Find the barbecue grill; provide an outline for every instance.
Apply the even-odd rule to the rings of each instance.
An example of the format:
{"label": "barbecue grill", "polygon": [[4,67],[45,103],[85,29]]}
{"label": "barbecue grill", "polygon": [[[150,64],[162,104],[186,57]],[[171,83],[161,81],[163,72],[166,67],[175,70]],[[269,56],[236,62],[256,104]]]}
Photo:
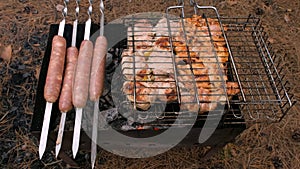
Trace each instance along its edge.
{"label": "barbecue grill", "polygon": [[[213,134],[203,145],[220,146],[231,140],[244,130],[247,122],[277,122],[281,120],[295,103],[288,84],[284,76],[284,69],[280,63],[280,58],[274,53],[259,18],[253,16],[230,18],[220,16],[216,8],[209,6],[201,6],[190,0],[190,4],[194,9],[194,13],[186,13],[184,3],[179,0],[179,5],[168,7],[165,14],[145,13],[127,16],[112,24],[108,24],[106,29],[117,33],[113,36],[121,38],[117,44],[109,44],[110,49],[107,56],[105,89],[101,98],[99,108],[104,116],[106,123],[119,132],[132,137],[148,137],[159,134],[172,126],[183,127],[192,127],[191,131],[179,145],[192,145],[198,143],[198,136],[205,123],[213,122],[221,115],[221,120],[217,125],[217,129]],[[167,27],[163,27],[170,38],[177,28],[172,26],[172,23],[182,23],[183,37],[188,44],[189,39],[187,35],[189,30],[185,30],[183,18],[190,18],[194,14],[204,18],[208,33],[207,37],[212,46],[216,40],[212,38],[211,26],[208,20],[212,19],[220,24],[220,31],[224,39],[222,40],[228,49],[229,59],[226,63],[226,81],[237,82],[240,92],[232,96],[226,94],[225,80],[222,75],[218,81],[211,82],[222,84],[222,91],[219,95],[227,99],[218,102],[217,108],[211,113],[200,113],[200,105],[206,101],[200,100],[195,85],[187,90],[192,91],[184,95],[180,83],[196,83],[190,81],[184,81],[185,77],[193,77],[193,72],[186,74],[181,73],[181,63],[177,63],[172,38],[169,39],[171,58],[168,62],[163,63],[158,60],[149,64],[160,64],[171,65],[174,76],[169,82],[176,86],[175,92],[169,95],[178,98],[170,102],[165,102],[154,100],[149,110],[144,111],[136,107],[140,102],[135,99],[139,96],[137,92],[139,80],[135,78],[135,71],[143,68],[137,66],[134,55],[128,57],[133,58],[128,62],[122,62],[122,52],[129,48],[136,48],[136,44],[143,41],[138,40],[139,32],[134,25],[146,19],[154,26],[162,18],[167,18]],[[46,102],[43,98],[43,91],[50,54],[52,37],[57,33],[58,25],[51,25],[48,43],[43,62],[37,92],[33,119],[31,130],[39,138],[42,122]],[[50,138],[52,145],[56,139],[55,129],[58,125],[59,113],[58,106],[54,103],[51,117],[50,128]],[[66,130],[62,150],[70,150],[72,131]],[[88,150],[90,146],[90,140],[84,132],[81,137],[80,149]],[[121,92],[125,82],[132,82],[135,91],[131,94]],[[202,57],[210,57],[214,59],[213,63],[217,65],[217,71],[221,73],[222,69],[216,55],[209,55],[204,51]],[[84,25],[78,24],[77,48],[83,39]],[[88,129],[93,117],[91,113],[84,115],[83,128]],[[70,47],[70,42],[72,26],[67,24],[64,35]],[[188,110],[182,109],[182,105],[197,105],[197,109]],[[60,156],[70,163],[74,163],[63,153]],[[96,25],[92,25],[91,33],[95,32],[100,28]],[[122,79],[122,83],[113,84],[113,78]],[[85,109],[90,112],[94,109],[90,102]],[[69,113],[67,117],[70,121],[74,120],[74,113]],[[109,42],[113,41],[108,32],[104,32]],[[187,95],[192,99],[187,102],[183,101]],[[155,83],[158,76],[163,76],[158,74],[151,81]],[[213,48],[213,53],[223,52]],[[128,100],[128,95],[133,95],[133,100]],[[150,76],[152,73],[146,72],[144,76]],[[110,144],[122,145],[116,141]],[[153,94],[153,97],[159,97],[159,94]],[[125,78],[129,74],[133,78]],[[131,144],[135,146],[146,146]],[[180,120],[176,119],[180,116]]]}

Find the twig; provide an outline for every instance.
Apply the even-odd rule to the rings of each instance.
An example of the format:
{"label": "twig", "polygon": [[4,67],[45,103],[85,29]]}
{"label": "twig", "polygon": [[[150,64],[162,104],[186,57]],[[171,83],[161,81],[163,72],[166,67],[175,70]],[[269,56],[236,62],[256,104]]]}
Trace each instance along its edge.
{"label": "twig", "polygon": [[50,163],[45,164],[45,167],[49,166],[62,162],[62,160],[58,160]]}

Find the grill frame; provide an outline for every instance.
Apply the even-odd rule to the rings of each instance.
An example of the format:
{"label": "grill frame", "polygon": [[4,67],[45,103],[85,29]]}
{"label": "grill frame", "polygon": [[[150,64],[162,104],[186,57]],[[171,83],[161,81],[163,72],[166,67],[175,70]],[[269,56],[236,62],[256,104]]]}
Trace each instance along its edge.
{"label": "grill frame", "polygon": [[[212,10],[215,15],[214,17],[208,16],[217,20],[220,24],[229,53],[228,72],[229,79],[238,82],[241,92],[237,96],[230,100],[228,98],[229,105],[235,105],[247,116],[249,121],[264,122],[266,119],[272,122],[277,122],[281,121],[288,111],[296,102],[293,98],[293,94],[289,93],[290,88],[283,74],[284,70],[278,58],[271,50],[272,49],[271,44],[267,41],[268,37],[262,26],[260,19],[252,16],[232,18],[224,17],[220,17],[216,8],[209,6],[201,6],[195,5],[195,13],[199,13],[199,10]],[[239,51],[238,47],[246,49],[249,48],[251,54],[255,57],[250,59],[245,54]],[[230,110],[235,118],[239,119],[244,118],[240,115],[236,114],[232,108],[225,113],[225,116]],[[176,6],[167,8],[167,14],[169,9],[179,9],[183,12],[183,6]],[[240,38],[240,41],[243,42],[242,47],[236,45],[237,41],[233,38]],[[132,20],[137,19],[150,19],[148,18],[135,18],[133,14],[130,19]],[[169,35],[171,35],[170,26],[170,22],[168,22]],[[244,63],[241,61],[243,57],[247,59]],[[206,18],[206,11],[201,14]],[[243,71],[247,70],[253,73],[248,73],[248,74]],[[258,119],[252,114],[257,113]],[[170,39],[170,45],[172,49],[172,42]],[[241,35],[234,36],[234,34],[238,34],[239,32]],[[175,77],[175,83],[178,84],[178,82]],[[249,69],[244,67],[250,65]],[[225,32],[224,27],[225,25],[227,29]],[[252,87],[249,83],[253,83]],[[253,76],[254,73],[258,76]],[[134,78],[134,83],[137,83]],[[135,70],[133,74],[135,77]],[[258,77],[261,81],[257,80]],[[244,44],[250,44],[248,46]],[[136,104],[134,99],[134,105]]]}
{"label": "grill frame", "polygon": [[[242,96],[238,96],[240,101],[233,101],[240,105],[242,113],[247,116],[247,120],[257,122],[264,122],[269,121],[274,122],[278,122],[282,120],[289,110],[296,102],[293,98],[293,94],[289,93],[290,89],[288,81],[285,79],[284,68],[280,61],[280,58],[272,50],[271,42],[268,42],[268,36],[263,27],[260,19],[249,15],[248,17],[240,18],[222,18],[223,24],[228,24],[234,20],[238,24],[230,26],[232,30],[226,32],[229,42],[236,64],[240,64],[237,70],[240,79],[244,86],[243,86],[245,93],[245,100],[241,101]],[[234,38],[234,32],[242,32],[243,35]],[[242,53],[239,46],[237,46],[238,43],[247,44],[252,44],[250,45],[242,45]],[[245,52],[252,53],[250,54],[256,58],[249,57],[249,55],[245,55]],[[248,85],[251,81],[256,85],[253,86]],[[249,75],[253,76],[251,80],[247,79]],[[253,116],[254,111],[258,116],[257,118]],[[244,68],[249,64],[251,69]],[[258,91],[257,92],[256,98],[254,94],[254,90]],[[265,94],[261,94],[260,90],[264,90]],[[263,97],[268,99],[262,100]],[[244,59],[244,63],[240,61]],[[259,66],[253,68],[252,66]],[[240,39],[237,42],[236,39]],[[245,87],[247,83],[248,87]],[[262,108],[258,107],[262,105]],[[260,85],[256,84],[260,83]],[[250,94],[246,95],[250,92]]]}

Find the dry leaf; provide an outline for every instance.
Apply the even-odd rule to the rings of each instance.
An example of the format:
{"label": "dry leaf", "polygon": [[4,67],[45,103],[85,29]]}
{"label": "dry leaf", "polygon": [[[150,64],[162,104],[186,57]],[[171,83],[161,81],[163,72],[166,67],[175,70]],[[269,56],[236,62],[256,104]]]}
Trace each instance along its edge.
{"label": "dry leaf", "polygon": [[22,47],[20,47],[16,50],[13,50],[13,54],[15,54],[19,53],[22,49]]}
{"label": "dry leaf", "polygon": [[31,111],[25,111],[25,114],[29,115],[33,115],[33,112]]}
{"label": "dry leaf", "polygon": [[56,4],[56,9],[58,12],[62,12],[62,11],[64,8],[64,6],[60,4],[58,4],[57,6]]}
{"label": "dry leaf", "polygon": [[12,56],[12,49],[11,45],[9,45],[5,47],[0,51],[1,52],[0,55],[1,58],[6,61],[10,61],[10,60]]}
{"label": "dry leaf", "polygon": [[290,22],[291,20],[289,15],[287,14],[284,15],[284,19],[286,22]]}
{"label": "dry leaf", "polygon": [[275,39],[271,38],[269,38],[268,40],[272,45],[275,41]]}
{"label": "dry leaf", "polygon": [[35,76],[36,79],[40,79],[39,78],[41,67],[36,67],[34,76]]}
{"label": "dry leaf", "polygon": [[234,5],[236,5],[238,2],[238,0],[226,0],[226,3],[231,6]]}
{"label": "dry leaf", "polygon": [[2,54],[3,49],[4,51],[4,46],[2,46],[1,42],[0,44],[0,54]]}

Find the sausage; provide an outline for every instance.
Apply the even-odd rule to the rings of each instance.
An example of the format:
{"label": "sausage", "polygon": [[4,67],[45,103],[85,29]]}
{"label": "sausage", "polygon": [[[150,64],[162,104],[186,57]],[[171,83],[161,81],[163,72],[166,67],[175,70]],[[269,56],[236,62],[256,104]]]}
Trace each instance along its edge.
{"label": "sausage", "polygon": [[74,83],[73,90],[73,98],[72,96],[73,105],[77,108],[83,108],[86,104],[88,96],[89,82],[90,73],[91,67],[91,63],[93,55],[93,45],[92,41],[84,40],[81,44],[79,52],[77,65],[76,67]]}
{"label": "sausage", "polygon": [[72,104],[72,89],[75,71],[76,66],[78,57],[78,51],[76,47],[69,47],[67,50],[66,66],[64,76],[63,84],[59,100],[59,110],[62,112],[67,112],[71,110],[73,105]]}
{"label": "sausage", "polygon": [[53,103],[58,99],[60,92],[64,67],[65,58],[66,50],[66,41],[64,37],[57,35],[53,37],[52,43],[52,47],[49,65],[47,73],[46,82],[44,88],[44,97],[47,102],[49,102]]}
{"label": "sausage", "polygon": [[105,68],[106,57],[107,47],[107,41],[105,37],[103,36],[99,36],[97,39],[95,44],[93,57],[92,62],[91,76],[90,79],[89,96],[91,101],[96,101],[102,94],[104,84]]}

